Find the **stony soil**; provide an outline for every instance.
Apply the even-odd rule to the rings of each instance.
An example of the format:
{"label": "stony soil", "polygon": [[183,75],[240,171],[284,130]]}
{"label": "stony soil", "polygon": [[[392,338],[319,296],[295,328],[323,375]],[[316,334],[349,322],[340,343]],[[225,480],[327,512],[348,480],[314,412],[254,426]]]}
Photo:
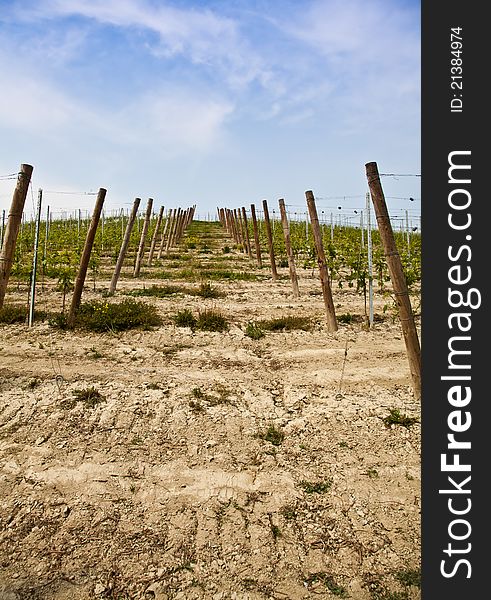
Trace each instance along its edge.
{"label": "stony soil", "polygon": [[[420,598],[417,576],[420,566],[420,426],[385,425],[384,419],[394,407],[407,416],[420,418],[420,405],[414,398],[400,325],[387,315],[368,331],[361,322],[342,324],[335,334],[327,332],[319,280],[310,270],[299,269],[301,298],[293,299],[286,268],[279,269],[284,278],[273,284],[265,267],[259,271],[252,260],[235,251],[229,255],[235,269],[262,275],[259,281],[219,281],[212,284],[226,296],[212,300],[183,294],[144,300],[157,306],[165,324],[151,331],[95,334],[79,330],[64,332],[40,321],[30,329],[21,324],[0,327],[0,600],[171,599],[278,599],[351,598],[357,600],[399,600]],[[219,308],[230,322],[229,332],[200,332],[174,326],[171,316],[186,306],[196,314],[205,307]],[[316,323],[312,331],[270,332],[257,341],[244,334],[247,322],[286,315],[308,315]],[[352,290],[333,288],[337,313],[363,314],[363,299]],[[125,290],[163,283],[145,275],[137,281],[128,276],[118,285],[117,300]],[[211,253],[199,256],[200,261],[224,259],[221,246],[232,243],[215,232]],[[59,310],[60,294],[48,286],[39,296],[39,305]],[[78,402],[73,392],[93,386],[102,396],[97,403]],[[83,294],[100,299],[109,278]],[[25,292],[12,286],[7,301],[25,301]],[[262,439],[270,426],[284,435],[282,441]],[[388,299],[377,293],[375,310],[379,315]]]}

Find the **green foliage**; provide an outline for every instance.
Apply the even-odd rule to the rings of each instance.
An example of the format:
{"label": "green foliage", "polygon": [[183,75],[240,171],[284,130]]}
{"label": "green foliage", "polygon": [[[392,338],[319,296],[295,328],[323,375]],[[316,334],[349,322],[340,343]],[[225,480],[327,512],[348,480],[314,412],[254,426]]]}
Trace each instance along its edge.
{"label": "green foliage", "polygon": [[113,303],[95,300],[82,304],[78,310],[76,316],[75,325],[89,330],[98,332],[111,331],[116,332],[136,328],[148,329],[159,325],[163,322],[157,312],[156,308],[143,302],[130,299],[125,299],[118,303]]}
{"label": "green foliage", "polygon": [[200,312],[196,323],[196,328],[203,331],[220,332],[228,331],[229,327],[227,320],[219,311],[212,309]]}
{"label": "green foliage", "polygon": [[4,305],[0,310],[0,323],[9,324],[17,323],[22,322],[26,322],[28,314],[28,310],[25,306],[15,305]]}
{"label": "green foliage", "polygon": [[133,290],[125,292],[126,295],[137,296],[135,297],[144,296],[163,298],[179,293],[183,293],[183,289],[179,286],[174,285],[170,285],[160,286],[155,285],[148,288],[138,289]]}
{"label": "green foliage", "polygon": [[283,441],[285,436],[283,431],[272,424],[267,428],[267,430],[257,433],[256,437],[265,441],[267,441],[276,446],[279,446]]}
{"label": "green foliage", "polygon": [[405,569],[407,570],[402,570],[395,573],[395,578],[403,585],[407,587],[413,586],[421,588],[421,573],[420,569]]}
{"label": "green foliage", "polygon": [[419,421],[419,419],[414,417],[408,417],[407,415],[403,414],[396,408],[392,408],[389,415],[383,419],[384,424],[388,427],[392,425],[400,425],[404,427],[408,428]]}
{"label": "green foliage", "polygon": [[307,494],[317,493],[319,494],[327,492],[332,486],[332,479],[328,479],[330,480],[326,480],[315,482],[311,482],[304,480],[300,482],[300,486]]}
{"label": "green foliage", "polygon": [[213,288],[209,282],[201,282],[199,289],[195,293],[199,296],[205,298],[219,298],[223,296],[216,288]]}
{"label": "green foliage", "polygon": [[257,324],[253,322],[248,322],[245,331],[245,335],[250,338],[254,340],[258,340],[265,336],[265,334],[262,328]]}
{"label": "green foliage", "polygon": [[263,330],[272,331],[288,331],[297,330],[312,331],[312,323],[310,318],[301,316],[286,316],[268,320],[257,321],[257,326]]}
{"label": "green foliage", "polygon": [[194,330],[196,326],[197,320],[189,309],[185,309],[178,312],[173,318],[174,321],[177,327],[189,327]]}
{"label": "green foliage", "polygon": [[347,590],[342,586],[336,583],[333,577],[324,572],[316,572],[308,576],[305,581],[306,585],[310,586],[315,583],[321,582],[334,596],[341,598],[348,598],[349,596]]}

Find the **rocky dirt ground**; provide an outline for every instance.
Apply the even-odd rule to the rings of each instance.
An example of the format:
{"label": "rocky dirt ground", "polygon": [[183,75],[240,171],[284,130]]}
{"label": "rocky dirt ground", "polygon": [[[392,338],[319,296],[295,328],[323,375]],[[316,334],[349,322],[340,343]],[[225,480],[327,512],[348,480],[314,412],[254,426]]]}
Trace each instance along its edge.
{"label": "rocky dirt ground", "polygon": [[[393,408],[410,417],[420,418],[420,404],[414,399],[400,325],[387,316],[368,331],[361,322],[342,324],[337,333],[327,333],[319,280],[310,270],[299,269],[301,298],[293,299],[286,267],[279,270],[285,277],[275,283],[248,258],[234,250],[229,256],[235,269],[262,275],[258,281],[219,281],[212,284],[226,296],[212,300],[180,294],[164,298],[146,298],[164,318],[164,325],[149,331],[98,334],[58,330],[41,321],[29,329],[23,324],[0,326],[0,600],[171,599],[239,600],[341,598],[360,600],[419,599],[420,539],[420,424],[387,426],[384,420]],[[196,313],[205,307],[219,308],[230,322],[229,332],[200,332],[174,326],[171,316],[186,306]],[[316,323],[313,331],[269,332],[257,341],[244,334],[247,322],[286,315],[307,315]],[[363,299],[351,290],[333,288],[337,313],[363,314]],[[231,244],[216,227],[210,253],[198,256],[199,249],[190,251],[200,261],[224,260],[222,245]],[[145,275],[137,281],[128,276],[120,282],[115,300],[126,290],[162,283]],[[47,288],[39,297],[39,304],[59,308],[60,294]],[[78,401],[74,392],[93,386],[101,395],[97,402]],[[100,298],[109,278],[84,292],[84,298]],[[25,293],[12,287],[7,301],[25,300]],[[375,311],[380,314],[387,299],[377,293]],[[263,435],[269,430],[283,433],[283,440]]]}

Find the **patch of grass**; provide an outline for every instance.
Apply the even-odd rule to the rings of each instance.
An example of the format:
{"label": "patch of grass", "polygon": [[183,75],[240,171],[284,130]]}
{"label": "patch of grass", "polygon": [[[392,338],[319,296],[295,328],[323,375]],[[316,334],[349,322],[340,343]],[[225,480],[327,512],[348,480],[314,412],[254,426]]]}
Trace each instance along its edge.
{"label": "patch of grass", "polygon": [[305,580],[305,584],[310,587],[312,584],[320,582],[335,596],[342,598],[347,598],[349,597],[348,593],[346,589],[340,585],[336,583],[333,577],[324,572],[319,572],[310,574]]}
{"label": "patch of grass", "polygon": [[105,398],[93,385],[92,387],[83,389],[78,389],[74,390],[73,394],[76,399],[83,402],[86,408],[92,408],[96,407],[99,403],[105,402]]}
{"label": "patch of grass", "polygon": [[256,434],[256,437],[265,441],[267,441],[276,446],[278,446],[283,442],[285,437],[284,433],[281,429],[277,428],[273,425],[269,425],[268,430],[260,432]]}
{"label": "patch of grass", "polygon": [[223,253],[226,254],[231,252],[231,248],[227,245],[223,247],[222,250]]}
{"label": "patch of grass", "polygon": [[401,414],[400,410],[396,408],[392,408],[389,415],[383,419],[384,424],[388,427],[392,425],[400,425],[404,427],[408,428],[419,421],[419,419],[415,417],[409,417],[405,414]]}
{"label": "patch of grass", "polygon": [[291,331],[295,330],[312,331],[312,323],[310,317],[294,316],[286,316],[273,319],[258,321],[257,326],[264,330],[271,331]]}
{"label": "patch of grass", "polygon": [[179,293],[184,293],[183,289],[179,286],[171,285],[157,286],[155,285],[148,288],[140,289],[133,290],[125,292],[126,295],[135,296],[143,296],[156,297],[161,298],[170,296]]}
{"label": "patch of grass", "polygon": [[[0,310],[0,323],[6,324],[23,323],[27,322],[28,318],[29,311],[26,306],[18,305],[4,305]],[[44,320],[47,315],[45,311],[34,311],[34,320]]]}
{"label": "patch of grass", "polygon": [[206,398],[206,394],[200,389],[202,388],[196,387],[198,388],[193,388],[193,389],[191,393],[194,398],[200,399],[204,399]]}
{"label": "patch of grass", "polygon": [[373,468],[369,468],[367,471],[367,476],[374,479],[379,477],[379,474],[377,470]]}
{"label": "patch of grass", "polygon": [[407,587],[413,586],[421,588],[421,571],[418,569],[405,569],[407,570],[402,570],[395,573],[395,578],[403,585]]}
{"label": "patch of grass", "polygon": [[300,486],[304,491],[306,493],[310,494],[315,493],[319,494],[327,492],[331,488],[332,484],[332,479],[327,480],[315,482],[311,482],[304,480],[300,482]]}
{"label": "patch of grass", "polygon": [[245,335],[250,338],[254,340],[258,340],[265,336],[265,334],[263,330],[259,325],[254,322],[248,322],[245,331]]}
{"label": "patch of grass", "polygon": [[271,531],[274,541],[276,541],[280,536],[281,538],[281,531],[279,527],[277,525],[271,524]]}
{"label": "patch of grass", "polygon": [[199,413],[203,413],[205,411],[205,407],[199,402],[192,400],[189,402],[189,406],[193,412],[199,414]]}
{"label": "patch of grass", "polygon": [[113,331],[122,331],[135,328],[148,329],[161,324],[162,320],[158,314],[156,308],[143,302],[130,299],[125,299],[118,303],[113,303],[95,300],[82,304],[77,312],[74,326],[98,332]]}
{"label": "patch of grass", "polygon": [[286,505],[281,508],[279,512],[285,519],[291,521],[291,520],[295,520],[298,514],[294,505]]}
{"label": "patch of grass", "polygon": [[173,318],[174,321],[177,327],[189,327],[193,330],[196,328],[197,320],[189,309],[185,309],[178,312]]}
{"label": "patch of grass", "polygon": [[94,347],[91,347],[86,353],[88,357],[95,360],[98,359],[103,358],[104,355],[100,352]]}
{"label": "patch of grass", "polygon": [[31,379],[30,379],[27,385],[27,387],[29,390],[33,390],[34,389],[41,383],[39,379],[35,377]]}
{"label": "patch of grass", "polygon": [[201,282],[199,289],[194,292],[195,295],[205,298],[218,298],[223,297],[223,294],[219,292],[216,288],[213,288],[209,282]]}
{"label": "patch of grass", "polygon": [[212,309],[200,312],[196,323],[196,328],[203,331],[220,332],[228,331],[229,327],[227,320],[219,311]]}
{"label": "patch of grass", "polygon": [[354,315],[350,313],[344,313],[337,316],[337,318],[338,322],[343,323],[350,324],[355,321],[355,315]]}

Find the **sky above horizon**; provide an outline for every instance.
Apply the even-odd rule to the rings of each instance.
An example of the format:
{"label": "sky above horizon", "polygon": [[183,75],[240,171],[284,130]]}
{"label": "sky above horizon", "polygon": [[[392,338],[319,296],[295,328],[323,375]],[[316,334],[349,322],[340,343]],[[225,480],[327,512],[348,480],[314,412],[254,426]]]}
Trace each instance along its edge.
{"label": "sky above horizon", "polygon": [[3,83],[0,98],[0,209],[8,209],[15,180],[4,179],[26,162],[34,166],[31,197],[25,208],[29,211],[38,188],[45,190],[44,201],[55,209],[92,208],[94,196],[47,193],[57,191],[84,192],[107,188],[106,209],[131,206],[134,198],[154,198],[155,208],[197,205],[199,213],[214,212],[217,206],[239,207],[284,198],[287,205],[305,210],[305,190],[313,190],[320,207],[363,207],[366,190],[365,162],[377,161],[380,172],[405,176],[382,178],[390,209],[420,211],[420,95],[420,1],[407,0],[286,0],[279,2],[256,0],[173,0],[0,0],[0,71]]}

